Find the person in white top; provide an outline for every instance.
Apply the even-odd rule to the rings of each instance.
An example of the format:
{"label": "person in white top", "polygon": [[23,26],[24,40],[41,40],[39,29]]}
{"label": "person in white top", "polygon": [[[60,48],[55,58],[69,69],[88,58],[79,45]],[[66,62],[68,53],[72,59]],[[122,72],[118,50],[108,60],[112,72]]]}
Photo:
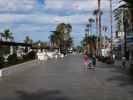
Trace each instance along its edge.
{"label": "person in white top", "polygon": [[125,69],[126,65],[126,57],[123,56],[122,59],[122,68]]}

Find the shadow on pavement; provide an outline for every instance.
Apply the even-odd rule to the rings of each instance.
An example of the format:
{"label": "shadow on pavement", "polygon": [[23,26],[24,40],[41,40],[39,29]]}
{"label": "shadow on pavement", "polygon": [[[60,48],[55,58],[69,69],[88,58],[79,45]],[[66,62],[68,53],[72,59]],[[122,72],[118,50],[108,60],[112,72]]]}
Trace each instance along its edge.
{"label": "shadow on pavement", "polygon": [[130,85],[133,86],[133,78],[129,75],[128,70],[119,68],[119,67],[114,66],[114,68],[109,71],[116,74],[106,80],[109,81],[118,81],[120,87],[121,86],[126,86]]}
{"label": "shadow on pavement", "polygon": [[31,92],[21,91],[16,91],[17,94],[20,100],[71,100],[67,98],[69,97],[64,96],[60,91],[56,90],[50,90],[48,91],[38,91],[30,93]]}
{"label": "shadow on pavement", "polygon": [[110,82],[111,81],[117,81],[119,86],[123,87],[124,86],[129,86],[127,85],[133,86],[133,81],[129,76],[123,75],[115,75],[111,77],[106,80]]}
{"label": "shadow on pavement", "polygon": [[[100,68],[113,68],[115,67],[111,64],[108,64],[100,62],[97,62],[97,66]],[[98,66],[99,65],[101,66]]]}
{"label": "shadow on pavement", "polygon": [[118,83],[118,86],[122,87],[126,86],[130,86],[128,85],[133,86],[133,78],[128,74],[128,70],[126,69],[122,69],[118,66],[106,64],[99,62],[101,64],[100,68],[110,68],[109,72],[114,73],[113,76],[110,77],[106,79],[108,82],[113,82],[114,81]]}

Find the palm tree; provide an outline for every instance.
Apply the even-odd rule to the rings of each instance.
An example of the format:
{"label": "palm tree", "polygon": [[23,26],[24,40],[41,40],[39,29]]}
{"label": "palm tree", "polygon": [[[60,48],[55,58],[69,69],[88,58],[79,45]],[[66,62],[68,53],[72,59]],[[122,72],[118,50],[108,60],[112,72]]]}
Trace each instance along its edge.
{"label": "palm tree", "polygon": [[98,15],[98,20],[99,18],[98,22],[99,20],[99,38],[100,36],[99,47],[100,53],[99,54],[101,57],[101,45],[102,47],[101,38],[102,35],[101,30],[101,3],[100,5],[101,0],[98,0],[98,12],[99,10]]}
{"label": "palm tree", "polygon": [[92,33],[92,24],[96,21],[92,18],[91,18],[88,20],[90,24],[90,33]]}
{"label": "palm tree", "polygon": [[2,41],[3,35],[3,33],[0,33],[0,41]]}
{"label": "palm tree", "polygon": [[73,38],[71,37],[69,37],[67,45],[67,48],[69,48],[73,46]]}
{"label": "palm tree", "polygon": [[51,47],[54,47],[55,41],[54,33],[53,35],[52,33],[49,37],[51,45]]}
{"label": "palm tree", "polygon": [[33,40],[28,36],[26,36],[24,42],[24,43],[31,44],[33,43]]}
{"label": "palm tree", "polygon": [[51,31],[52,33],[51,37],[52,36],[50,39],[52,39],[51,43],[52,41],[54,44],[54,46],[58,47],[59,49],[61,44],[62,38],[63,38],[61,33],[56,31]]}
{"label": "palm tree", "polygon": [[91,24],[89,23],[87,24],[86,25],[86,29],[85,30],[87,35],[90,35],[90,30]]}
{"label": "palm tree", "polygon": [[64,48],[64,43],[65,37],[66,33],[65,35],[66,31],[66,24],[65,23],[61,23],[57,25],[55,33],[56,38],[59,38],[57,40],[61,48],[63,46]]}
{"label": "palm tree", "polygon": [[87,34],[85,34],[85,36],[81,42],[81,44],[83,47],[89,45],[89,49],[90,49],[92,53],[93,50],[93,54],[96,54],[96,46],[97,40],[97,36],[91,35],[92,36],[87,36]]}
{"label": "palm tree", "polygon": [[98,0],[98,18],[99,30],[99,35],[101,38],[101,0]]}
{"label": "palm tree", "polygon": [[56,30],[56,31],[60,33],[60,35],[64,35],[66,27],[66,24],[65,23],[61,23],[57,25]]}
{"label": "palm tree", "polygon": [[93,11],[93,15],[97,17],[95,19],[96,25],[96,33],[98,33],[98,9],[97,9]]}
{"label": "palm tree", "polygon": [[11,33],[9,29],[6,29],[2,35],[5,39],[7,42],[8,39],[12,39],[13,38],[12,35],[12,31]]}
{"label": "palm tree", "polygon": [[68,40],[70,38],[70,34],[72,30],[72,28],[71,24],[65,24],[66,28],[65,26],[65,31],[66,29],[64,36],[64,40]]}
{"label": "palm tree", "polygon": [[112,44],[113,40],[113,32],[112,27],[113,29],[112,24],[112,0],[108,0],[110,1],[110,26],[111,32],[110,30],[111,34],[111,60],[113,57],[113,42]]}
{"label": "palm tree", "polygon": [[97,37],[97,47],[96,45],[97,49],[97,55],[101,56],[101,44],[102,46],[101,41],[101,14],[102,16],[101,7],[101,0],[97,0],[97,8],[93,13],[95,16],[96,14],[96,23],[97,31],[99,39]]}
{"label": "palm tree", "polygon": [[72,38],[70,36],[71,31],[72,33],[72,28],[71,24],[66,24],[66,31],[64,35],[64,44],[65,42],[64,46],[66,50],[72,46],[73,42]]}
{"label": "palm tree", "polygon": [[72,27],[71,24],[66,24],[66,28],[68,33],[70,33],[72,31]]}
{"label": "palm tree", "polygon": [[61,24],[58,24],[55,31],[51,31],[52,33],[49,38],[51,42],[51,44],[55,45],[53,46],[57,45],[55,46],[59,48],[63,48],[67,49],[68,45],[67,47],[68,43],[70,46],[72,41],[70,40],[72,40],[70,36],[70,32],[72,31],[72,27],[71,24],[59,23]]}

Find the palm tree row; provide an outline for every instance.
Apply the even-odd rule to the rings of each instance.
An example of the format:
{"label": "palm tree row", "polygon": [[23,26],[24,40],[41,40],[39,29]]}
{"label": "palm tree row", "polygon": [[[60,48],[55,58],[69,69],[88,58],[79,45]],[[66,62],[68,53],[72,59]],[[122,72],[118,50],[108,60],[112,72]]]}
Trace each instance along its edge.
{"label": "palm tree row", "polygon": [[[97,37],[101,37],[101,18],[102,12],[100,8],[101,4],[100,5],[101,0],[96,0],[98,1],[97,8],[98,9],[94,10],[93,15],[96,16],[95,20],[92,18],[89,19],[89,24],[86,25],[86,30],[85,28],[86,34],[84,35],[86,35],[82,42],[86,40],[88,43],[85,45],[88,45],[89,43],[90,47],[94,48],[95,47],[97,52],[97,55],[100,55],[101,46],[102,44],[101,43],[101,39],[99,38],[94,38],[96,39],[94,42],[92,38],[88,38],[91,37],[93,37],[93,34],[90,35],[92,36],[88,36],[88,33],[92,33],[92,25],[95,21],[96,25],[96,29]],[[92,43],[94,46],[94,47],[92,47]]]}
{"label": "palm tree row", "polygon": [[70,38],[70,33],[72,30],[72,26],[69,24],[62,23],[58,24],[55,31],[52,31],[52,33],[49,38],[51,43],[51,46],[54,47],[61,48],[62,47],[66,48],[71,47],[73,42],[71,36]]}
{"label": "palm tree row", "polygon": [[[101,50],[103,45],[102,40],[103,36],[102,35],[102,28],[101,17],[103,13],[101,10],[101,0],[97,0],[97,10],[96,8],[93,12],[94,17],[95,15],[95,20],[92,18],[89,19],[89,24],[86,25],[86,30],[85,28],[86,35],[85,33],[86,36],[84,37],[88,37],[88,34],[86,33],[92,33],[92,25],[95,21],[96,25],[96,34],[97,32],[96,38],[97,36],[95,43],[94,43],[96,47],[96,52],[98,56],[101,56]],[[113,29],[112,22],[112,0],[109,0],[110,6],[110,26],[111,32],[110,30],[111,38],[113,38],[113,32],[112,27]],[[103,27],[105,32],[107,31],[107,27],[105,27],[107,26]],[[113,46],[111,44],[111,47],[112,49],[112,47]],[[88,41],[85,39],[84,39],[84,40]],[[111,43],[112,44],[112,41],[111,42]],[[111,50],[113,49],[110,50],[113,51]]]}

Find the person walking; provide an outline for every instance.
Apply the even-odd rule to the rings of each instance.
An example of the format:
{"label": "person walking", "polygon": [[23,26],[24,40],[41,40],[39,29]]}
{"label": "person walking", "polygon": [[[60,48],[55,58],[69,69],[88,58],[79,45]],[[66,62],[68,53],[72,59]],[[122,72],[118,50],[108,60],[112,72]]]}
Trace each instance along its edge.
{"label": "person walking", "polygon": [[126,57],[124,55],[122,58],[122,63],[121,68],[124,69],[126,68]]}
{"label": "person walking", "polygon": [[94,69],[96,69],[96,58],[93,54],[92,59],[92,64]]}
{"label": "person walking", "polygon": [[93,58],[92,60],[93,55],[93,51],[91,47],[89,46],[88,46],[87,50],[88,54],[87,52],[89,60],[88,69],[91,69],[93,66],[93,60],[92,62]]}
{"label": "person walking", "polygon": [[83,52],[83,62],[86,68],[87,66],[88,68],[89,62],[88,52],[86,48],[85,48]]}

